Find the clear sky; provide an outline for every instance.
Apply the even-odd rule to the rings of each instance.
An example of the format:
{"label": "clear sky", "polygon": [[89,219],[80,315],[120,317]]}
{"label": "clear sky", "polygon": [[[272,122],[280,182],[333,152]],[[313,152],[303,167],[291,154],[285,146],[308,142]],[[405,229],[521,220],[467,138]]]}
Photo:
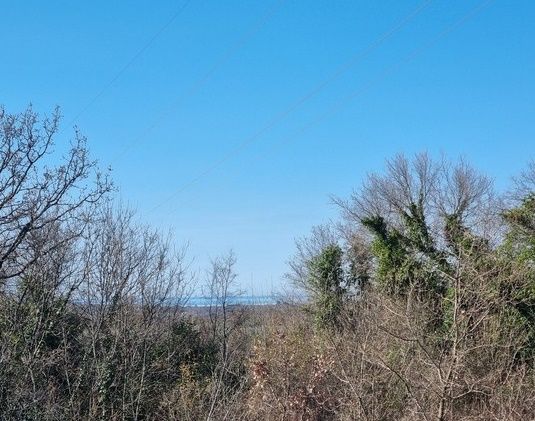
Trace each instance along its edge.
{"label": "clear sky", "polygon": [[[103,167],[111,166],[121,200],[137,209],[141,220],[164,229],[172,227],[178,243],[188,241],[197,266],[232,247],[237,254],[241,286],[257,295],[278,287],[296,238],[306,234],[312,226],[337,217],[337,210],[330,205],[329,195],[347,196],[367,172],[382,169],[384,159],[398,152],[412,153],[425,150],[434,155],[465,156],[503,185],[535,155],[535,2],[528,0],[494,0],[434,43],[435,37],[482,2],[478,1],[368,0],[162,1],[0,1],[0,101],[10,112],[22,111],[30,101],[37,112],[50,112],[55,105],[61,106],[66,126],[74,121],[88,138],[90,148]],[[373,43],[425,3],[416,16],[379,45]],[[326,86],[320,85],[349,60],[359,57]],[[280,117],[301,98],[314,91],[311,96]],[[58,147],[65,146],[67,132],[58,139]],[[354,92],[351,102],[339,102]],[[358,56],[372,46],[368,55]]]}

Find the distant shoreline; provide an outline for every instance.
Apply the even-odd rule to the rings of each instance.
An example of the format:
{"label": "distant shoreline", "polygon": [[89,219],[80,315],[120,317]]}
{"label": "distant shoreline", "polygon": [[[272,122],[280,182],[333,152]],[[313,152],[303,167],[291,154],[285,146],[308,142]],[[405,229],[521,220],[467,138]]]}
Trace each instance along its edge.
{"label": "distant shoreline", "polygon": [[[231,296],[225,298],[226,305],[232,306],[241,305],[251,306],[264,305],[275,305],[281,303],[281,299],[275,296],[271,295],[254,296],[250,295],[239,296]],[[195,296],[187,299],[184,304],[184,307],[208,307],[217,305],[221,306],[223,302],[222,299],[215,297],[199,296]]]}

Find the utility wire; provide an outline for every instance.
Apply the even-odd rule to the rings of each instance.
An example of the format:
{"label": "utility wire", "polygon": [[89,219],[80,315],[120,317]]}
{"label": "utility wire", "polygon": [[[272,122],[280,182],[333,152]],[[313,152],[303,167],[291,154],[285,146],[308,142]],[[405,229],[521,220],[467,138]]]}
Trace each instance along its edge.
{"label": "utility wire", "polygon": [[216,72],[220,68],[225,64],[242,48],[246,45],[248,41],[256,35],[269,21],[287,0],[279,0],[264,14],[260,18],[249,31],[239,38],[237,42],[227,49],[216,63],[199,79],[188,88],[180,98],[165,111],[161,113],[153,124],[143,131],[143,133],[130,143],[114,158],[112,162],[116,162],[126,155],[130,151],[146,138],[151,131],[164,121],[179,104],[187,98],[192,96],[199,92],[206,83]]}
{"label": "utility wire", "polygon": [[[324,113],[320,115],[299,129],[291,136],[276,144],[279,147],[289,143],[298,136],[303,134],[313,127],[339,112],[353,100],[368,91],[382,81],[386,79],[397,71],[402,65],[413,61],[427,50],[431,48],[441,40],[452,32],[465,24],[471,19],[488,7],[495,0],[484,0],[466,14],[452,24],[447,27],[431,40],[422,46],[412,50],[409,54],[397,62],[393,65],[386,68],[376,77],[372,79],[362,87],[342,98],[338,101]],[[265,153],[262,157],[266,157]]]}
{"label": "utility wire", "polygon": [[150,48],[161,34],[179,17],[186,8],[190,2],[190,0],[186,0],[176,11],[166,23],[158,29],[156,33],[150,38],[148,42],[143,45],[134,55],[115,75],[109,82],[105,84],[97,94],[80,110],[70,122],[68,126],[72,126],[97,100],[101,98],[104,93],[111,87],[112,87],[119,78],[137,61],[142,54]]}
{"label": "utility wire", "polygon": [[305,103],[316,96],[329,85],[338,79],[353,67],[369,56],[374,51],[413,20],[420,14],[431,4],[433,0],[426,0],[402,19],[394,26],[390,29],[382,34],[364,49],[353,56],[347,61],[337,68],[334,73],[324,80],[318,85],[292,103],[281,112],[272,117],[265,125],[224,155],[218,160],[201,172],[195,177],[181,186],[170,196],[151,210],[152,212],[174,198],[179,194],[211,173],[236,155],[274,127]]}
{"label": "utility wire", "polygon": [[[340,100],[326,112],[314,119],[297,131],[294,135],[279,143],[279,146],[289,143],[297,136],[301,135],[310,129],[338,112],[346,106],[353,100],[358,97],[383,80],[393,74],[404,64],[412,61],[439,42],[442,39],[452,32],[465,24],[471,19],[488,7],[495,0],[484,0],[462,17],[450,25],[431,40],[422,46],[413,50],[405,57],[386,69],[377,77],[373,79],[361,88],[354,91],[350,94]],[[165,200],[149,211],[153,212],[174,198],[181,192],[198,181],[218,167],[214,165],[195,179],[184,185]],[[242,148],[234,150],[225,156],[224,160],[218,161],[219,165],[230,159],[247,145],[243,145]]]}

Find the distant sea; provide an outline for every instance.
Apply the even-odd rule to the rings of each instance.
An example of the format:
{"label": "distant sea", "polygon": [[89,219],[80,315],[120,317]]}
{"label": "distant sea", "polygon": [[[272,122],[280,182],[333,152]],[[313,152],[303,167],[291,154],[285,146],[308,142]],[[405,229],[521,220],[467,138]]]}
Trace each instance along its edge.
{"label": "distant sea", "polygon": [[[242,295],[240,296],[235,296],[227,297],[227,305],[274,305],[281,301],[274,296],[260,296]],[[194,307],[207,307],[211,305],[216,305],[217,303],[216,299],[211,297],[197,296],[193,296],[186,301],[185,306]]]}

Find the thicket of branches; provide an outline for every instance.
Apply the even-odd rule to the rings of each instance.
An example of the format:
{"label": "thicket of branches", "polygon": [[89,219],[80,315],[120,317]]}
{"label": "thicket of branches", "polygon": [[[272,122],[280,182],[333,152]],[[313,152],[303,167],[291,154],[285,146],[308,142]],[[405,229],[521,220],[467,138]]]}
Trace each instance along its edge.
{"label": "thicket of branches", "polygon": [[188,312],[183,306],[194,285],[184,248],[175,248],[172,238],[138,222],[133,212],[112,203],[112,184],[89,157],[85,138],[76,130],[69,150],[59,160],[54,145],[59,129],[59,111],[43,119],[30,109],[18,114],[0,113],[0,420],[102,419],[243,420],[526,420],[535,417],[535,167],[532,163],[505,194],[496,193],[492,181],[465,162],[434,161],[425,154],[388,160],[384,172],[371,174],[349,200],[335,199],[342,212],[341,222],[313,229],[310,236],[298,242],[296,255],[290,262],[289,280],[308,295],[307,302],[264,307],[232,306],[230,297],[238,293],[233,253],[215,259],[202,280],[211,305],[202,311]]}
{"label": "thicket of branches", "polygon": [[84,137],[76,130],[69,150],[62,152],[54,149],[54,141],[59,135],[60,114],[57,110],[49,118],[41,118],[30,108],[23,113],[10,114],[0,108],[0,420],[113,419],[218,419],[233,406],[232,398],[243,390],[246,341],[237,340],[243,317],[236,312],[230,314],[227,303],[234,281],[234,257],[215,259],[207,281],[215,300],[207,316],[197,319],[184,313],[183,306],[192,286],[184,249],[175,247],[171,238],[137,222],[132,212],[111,202],[112,186],[106,175],[99,173],[96,162],[90,159]]}
{"label": "thicket of branches", "polygon": [[[314,229],[311,236],[298,243],[298,252],[291,265],[290,277],[308,292],[311,299],[309,310],[315,317],[315,328],[306,321],[290,330],[304,342],[276,341],[276,346],[286,348],[283,352],[296,354],[291,371],[302,372],[298,381],[291,381],[291,393],[284,392],[274,382],[283,372],[280,360],[266,366],[258,384],[282,405],[273,410],[266,408],[266,416],[296,416],[308,419],[410,419],[435,420],[480,419],[521,420],[534,418],[535,389],[535,174],[533,165],[517,179],[509,193],[498,196],[490,180],[465,162],[434,161],[424,153],[411,160],[401,155],[387,162],[385,172],[371,174],[349,200],[334,199],[344,214],[340,224]],[[298,358],[300,346],[304,350],[311,334],[317,342],[312,351]],[[265,358],[267,343],[265,343],[259,358]],[[280,399],[283,392],[290,398]],[[271,354],[265,361],[275,359]]]}

